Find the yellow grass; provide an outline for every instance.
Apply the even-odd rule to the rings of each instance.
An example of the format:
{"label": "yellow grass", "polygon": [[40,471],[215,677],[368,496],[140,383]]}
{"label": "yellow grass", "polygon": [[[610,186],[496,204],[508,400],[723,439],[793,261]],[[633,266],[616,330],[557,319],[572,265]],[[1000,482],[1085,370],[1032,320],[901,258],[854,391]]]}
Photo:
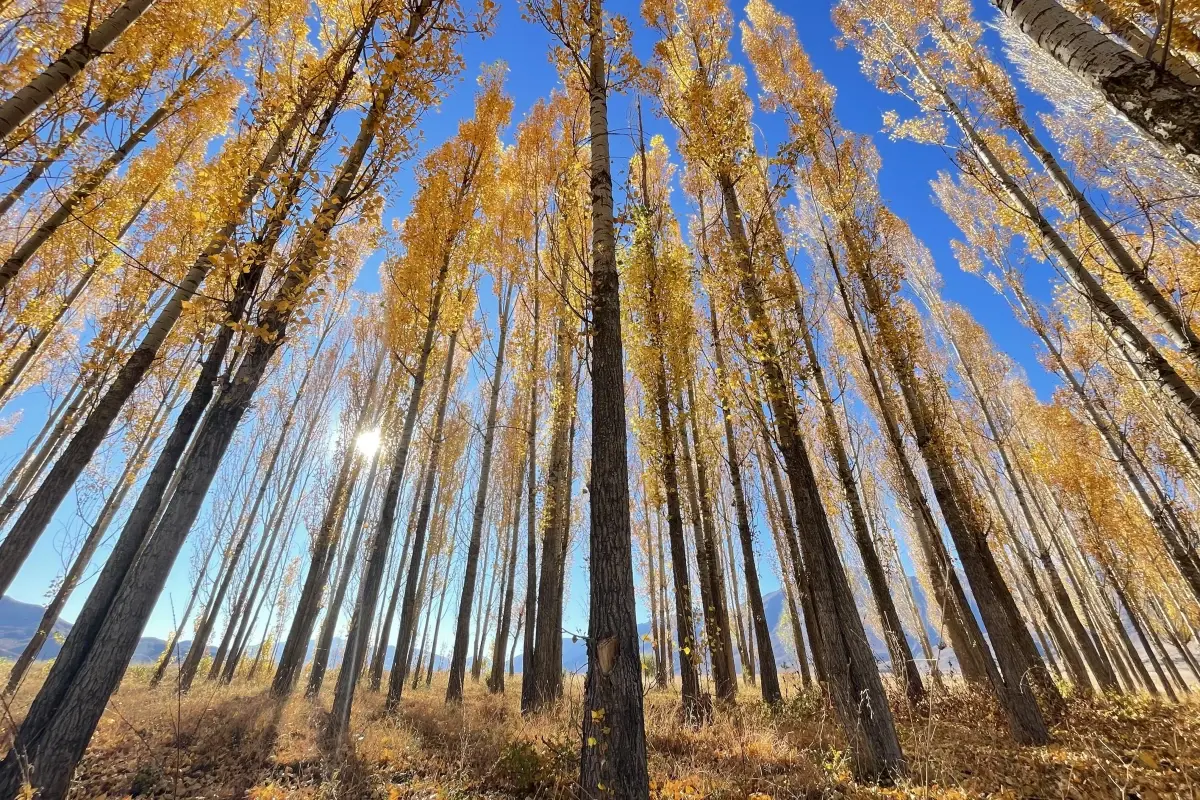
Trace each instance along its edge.
{"label": "yellow grass", "polygon": [[[271,699],[265,681],[218,687],[200,680],[190,694],[179,698],[168,681],[152,691],[143,669],[133,667],[109,707],[77,773],[72,797],[250,798],[258,800],[293,798],[571,798],[579,749],[577,720],[582,681],[569,680],[563,705],[551,713],[524,720],[519,713],[515,693],[491,697],[482,685],[469,682],[463,707],[444,705],[444,676],[435,676],[432,688],[406,692],[401,711],[391,718],[382,712],[383,696],[363,691],[356,702],[350,754],[339,756],[319,735],[330,697],[311,704],[300,696],[282,704]],[[757,704],[755,686],[743,686],[736,706],[717,709],[713,725],[691,729],[677,722],[678,697],[670,692],[650,692],[646,698],[651,777],[658,798],[973,797],[1111,798],[1200,797],[1200,704],[1166,705],[1144,698],[1073,699],[1054,727],[1054,744],[1044,748],[1020,748],[1010,742],[990,700],[962,686],[940,687],[929,704],[912,710],[893,692],[893,703],[910,767],[909,778],[889,790],[854,783],[843,750],[843,740],[829,710],[816,694],[792,685],[785,708],[772,712]],[[30,678],[12,703],[11,716],[20,719],[44,673],[44,666]]]}

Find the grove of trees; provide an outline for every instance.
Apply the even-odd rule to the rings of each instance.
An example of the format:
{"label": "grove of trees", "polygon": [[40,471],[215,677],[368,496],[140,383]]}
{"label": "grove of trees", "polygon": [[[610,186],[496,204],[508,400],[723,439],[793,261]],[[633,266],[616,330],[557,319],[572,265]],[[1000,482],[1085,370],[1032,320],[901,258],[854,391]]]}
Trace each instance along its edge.
{"label": "grove of trees", "polygon": [[[320,706],[331,746],[352,750],[355,697],[385,691],[388,714],[445,669],[447,705],[462,704],[468,681],[520,697],[521,713],[534,716],[569,702],[563,640],[585,642],[577,789],[581,798],[649,798],[644,692],[679,689],[679,724],[705,727],[740,698],[781,707],[790,670],[828,699],[858,781],[891,784],[908,770],[888,687],[914,708],[946,681],[964,681],[987,693],[1018,744],[1047,745],[1066,695],[1149,694],[1177,702],[1200,682],[1200,15],[1184,0],[835,0],[828,9],[760,0],[518,0],[524,36],[547,53],[559,84],[527,108],[518,107],[505,65],[468,62],[469,46],[496,30],[495,0],[0,0],[0,453],[0,591],[34,571],[50,586],[43,620],[8,675],[5,699],[21,689],[73,596],[79,610],[27,712],[6,722],[0,797],[62,798],[152,616],[169,601],[173,630],[151,678],[165,692],[263,678],[279,701],[302,694]],[[880,185],[881,158],[871,134],[840,122],[836,93],[797,35],[814,13],[832,14],[843,43],[889,103],[881,134],[942,151],[929,205],[955,225],[952,265],[936,259]],[[945,289],[950,268],[1001,299],[1037,346],[1009,345]],[[440,141],[431,120],[464,82],[474,105]],[[778,583],[787,623],[772,631],[763,597]],[[1026,367],[1054,375],[1054,391],[1036,392]],[[47,572],[49,541],[64,554],[61,575]],[[586,608],[586,629],[569,620],[568,596]]]}

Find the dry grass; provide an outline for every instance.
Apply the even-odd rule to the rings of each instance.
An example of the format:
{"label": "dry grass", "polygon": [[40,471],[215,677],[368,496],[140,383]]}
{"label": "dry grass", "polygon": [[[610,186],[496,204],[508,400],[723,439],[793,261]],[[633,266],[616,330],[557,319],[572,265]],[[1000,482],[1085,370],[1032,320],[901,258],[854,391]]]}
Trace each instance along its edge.
{"label": "dry grass", "polygon": [[[443,705],[444,675],[428,689],[407,692],[400,714],[390,717],[382,713],[382,696],[363,691],[356,705],[350,756],[332,754],[319,734],[329,697],[315,704],[298,697],[282,704],[271,699],[264,681],[217,688],[202,681],[189,695],[179,698],[168,684],[149,690],[144,670],[133,668],[107,711],[78,772],[72,797],[247,798],[266,800],[289,798],[570,798],[578,754],[579,681],[569,682],[566,700],[557,711],[526,720],[518,713],[515,696],[490,697],[482,686],[468,682],[468,701],[458,708]],[[658,798],[976,797],[1113,798],[1200,797],[1200,705],[1169,706],[1144,698],[1074,699],[1054,728],[1054,744],[1044,748],[1020,748],[1011,743],[989,698],[964,687],[939,688],[929,703],[913,710],[896,694],[894,705],[910,767],[909,779],[891,789],[855,784],[842,751],[843,741],[826,705],[813,692],[791,687],[786,707],[772,712],[755,702],[756,688],[747,685],[735,707],[718,709],[715,723],[695,730],[678,724],[676,695],[652,691],[646,699],[652,781]],[[11,706],[19,720],[44,672],[33,675]]]}

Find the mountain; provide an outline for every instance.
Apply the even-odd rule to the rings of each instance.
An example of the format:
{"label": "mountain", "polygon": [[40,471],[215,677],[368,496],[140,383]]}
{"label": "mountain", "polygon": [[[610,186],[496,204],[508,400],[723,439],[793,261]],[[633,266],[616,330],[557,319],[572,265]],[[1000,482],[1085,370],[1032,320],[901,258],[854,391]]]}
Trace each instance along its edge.
{"label": "mountain", "polygon": [[[42,607],[3,596],[0,600],[0,658],[16,659],[34,634],[44,612]],[[786,602],[782,590],[764,595],[764,607],[779,670],[790,673],[797,669],[790,625],[785,619]],[[581,638],[563,637],[563,670],[583,675],[587,666],[586,644]],[[166,646],[165,640],[153,637],[142,637],[130,663],[148,664],[157,662]],[[55,636],[48,638],[38,660],[49,660],[56,656],[60,648],[59,641],[71,630],[71,624],[60,619],[54,629]],[[937,633],[928,626],[929,615],[925,596],[915,579],[909,577],[918,611],[925,624],[930,642],[938,641]],[[886,668],[888,661],[887,647],[877,631],[868,626],[867,631],[868,640],[876,659]],[[333,641],[330,668],[339,665],[345,642],[338,636]],[[435,655],[435,669],[442,670],[450,668],[446,656]],[[174,657],[184,658],[191,641],[178,643]],[[638,625],[639,638],[650,633],[650,622]],[[910,635],[910,644],[916,657],[921,658],[919,643]],[[394,654],[394,647],[388,646],[384,663],[390,667]],[[952,663],[946,649],[942,667],[949,668]],[[281,643],[276,645],[272,654],[276,661],[283,647]],[[515,662],[516,671],[522,671],[522,657],[518,655]],[[735,649],[735,662],[741,670],[740,659]],[[255,655],[257,646],[249,648],[249,655]],[[210,654],[215,653],[217,647],[209,646]],[[649,652],[649,645],[643,642],[643,649]],[[309,657],[315,644],[310,642]]]}
{"label": "mountain", "polygon": [[[33,637],[45,611],[41,606],[22,602],[6,596],[0,596],[0,658],[17,659],[26,645]],[[154,637],[142,637],[132,658],[131,664],[152,664],[157,662],[166,647],[166,640]],[[72,624],[60,618],[53,628],[53,634],[47,638],[38,657],[38,661],[54,659],[61,648],[61,641],[71,629]],[[176,644],[176,655],[182,658],[191,643],[187,641]],[[215,653],[215,648],[210,648],[211,653]]]}
{"label": "mountain", "polygon": [[[766,620],[771,633],[772,644],[779,670],[783,672],[792,672],[798,670],[790,623],[785,619],[786,599],[781,589],[763,596]],[[564,637],[562,646],[563,658],[563,668],[567,673],[586,673],[587,661],[586,645],[583,640],[573,637]],[[932,644],[938,640],[937,633],[929,625],[929,613],[925,595],[915,578],[909,576],[918,612],[926,628],[926,633]],[[889,657],[886,645],[879,632],[867,625],[867,638],[875,658],[886,671],[889,666]],[[919,641],[910,634],[909,644],[918,660],[922,657]],[[645,622],[638,625],[638,634],[640,639],[650,633],[650,622]],[[942,668],[947,669],[954,665],[947,649],[943,658]],[[741,671],[741,661],[736,649],[736,638],[734,658],[737,670]],[[522,671],[522,658],[518,655],[515,662],[516,672]],[[648,654],[650,646],[643,639],[643,648]]]}
{"label": "mountain", "polygon": [[[6,596],[0,596],[0,659],[16,660],[35,633],[45,611],[41,606],[22,602]],[[130,664],[153,664],[157,662],[166,648],[166,640],[155,637],[141,637]],[[55,658],[61,648],[60,642],[71,630],[72,624],[60,618],[54,627],[54,635],[48,637],[38,657],[39,662]],[[335,636],[330,667],[339,665],[344,647],[344,640]],[[177,643],[173,658],[183,659],[191,645],[190,640]],[[449,660],[439,654],[435,659],[435,670],[445,670],[449,668]],[[390,665],[394,655],[394,647],[388,646],[384,664]],[[275,646],[273,656],[276,661],[282,651],[282,643]],[[208,655],[214,655],[218,647],[210,645]],[[308,654],[310,658],[316,642],[310,642]],[[257,653],[257,645],[249,649],[250,657]]]}
{"label": "mountain", "polygon": [[[37,630],[45,610],[42,606],[18,601],[4,595],[0,600],[0,658],[16,659]],[[56,624],[42,651],[42,659],[48,659],[56,656],[60,648],[58,640],[69,632],[71,625],[60,619]]]}

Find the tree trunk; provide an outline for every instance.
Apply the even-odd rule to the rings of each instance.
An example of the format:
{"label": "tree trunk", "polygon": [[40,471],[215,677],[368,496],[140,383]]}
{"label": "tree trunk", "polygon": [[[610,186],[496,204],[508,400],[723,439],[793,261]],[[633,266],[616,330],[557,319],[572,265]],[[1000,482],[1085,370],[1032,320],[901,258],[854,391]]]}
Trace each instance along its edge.
{"label": "tree trunk", "polygon": [[1124,47],[1065,8],[1056,0],[993,0],[994,5],[1038,46],[1077,77],[1100,92],[1114,112],[1126,119],[1147,136],[1181,159],[1190,178],[1200,173],[1200,106],[1194,89],[1168,72],[1160,72],[1155,64]]}
{"label": "tree trunk", "polygon": [[[160,683],[174,656],[181,635],[189,623],[195,604],[199,598],[206,579],[209,565],[221,541],[221,535],[232,514],[233,506],[231,502],[227,506],[223,519],[214,531],[212,541],[202,561],[187,604],[183,612],[175,621],[175,628],[169,638],[149,683],[152,689]],[[244,480],[253,456],[253,449],[247,448],[247,457],[240,471],[237,484]]]}
{"label": "tree trunk", "polygon": [[[518,468],[510,522],[512,530],[508,546],[507,563],[496,637],[493,650],[492,663],[487,685],[491,693],[504,693],[504,660],[506,644],[509,638],[514,597],[521,514],[521,501],[524,489],[525,473],[525,465],[523,461]],[[530,454],[526,453],[521,458],[529,458]]]}
{"label": "tree trunk", "polygon": [[1162,64],[1166,70],[1189,86],[1200,86],[1200,73],[1182,56],[1174,52],[1168,52],[1163,63],[1163,48],[1136,24],[1119,13],[1103,0],[1085,0],[1079,4],[1082,9],[1093,15],[1112,34],[1124,41],[1128,48],[1153,63]]}
{"label": "tree trunk", "polygon": [[1172,684],[1155,654],[1150,641],[1147,637],[1145,629],[1123,588],[1116,580],[1110,568],[1108,572],[1109,580],[1117,594],[1121,604],[1125,607],[1129,622],[1140,642],[1145,656],[1150,662],[1165,693],[1172,702],[1179,702],[1179,698]]}
{"label": "tree trunk", "polygon": [[425,678],[425,683],[427,687],[431,685],[432,677],[436,664],[438,644],[446,596],[449,589],[450,575],[453,568],[453,560],[456,541],[456,537],[452,537],[446,560],[446,567],[439,596],[438,605],[432,641],[430,647],[428,669]]}
{"label": "tree trunk", "polygon": [[701,697],[696,665],[701,660],[695,636],[695,625],[693,620],[687,557],[679,493],[674,431],[667,385],[665,356],[660,348],[655,393],[660,440],[659,467],[666,500],[668,538],[670,546],[675,607],[676,633],[680,658],[680,670],[684,719],[692,724],[704,721],[708,715]]}
{"label": "tree trunk", "polygon": [[[301,398],[302,389],[297,392],[284,417],[270,459],[228,561],[228,568],[208,603],[204,618],[195,632],[191,646],[182,666],[178,679],[179,692],[188,692],[201,661],[207,653],[208,639],[214,628],[231,585],[242,553],[249,541],[263,500],[268,490]],[[228,631],[210,668],[209,678],[215,677],[228,645]],[[257,552],[246,578],[248,583],[258,559]],[[235,604],[235,609],[240,609],[244,601],[244,589]],[[229,627],[235,624],[236,610],[229,619]]]}
{"label": "tree trunk", "polygon": [[471,529],[465,566],[465,571],[457,618],[453,654],[451,659],[446,696],[447,702],[457,703],[462,701],[467,654],[471,607],[475,590],[491,474],[491,467],[500,393],[502,383],[511,305],[511,286],[500,302],[497,353],[491,383]]}
{"label": "tree trunk", "polygon": [[640,658],[637,639],[636,603],[632,561],[624,371],[619,285],[616,259],[609,143],[606,44],[601,0],[589,0],[589,38],[587,78],[590,110],[590,185],[592,202],[591,283],[592,319],[592,408],[590,504],[590,593],[587,647],[588,665],[584,699],[579,795],[584,800],[603,797],[638,800],[649,796]]}
{"label": "tree trunk", "polygon": [[[1092,398],[1066,361],[1062,351],[1050,336],[1045,321],[1020,284],[1010,280],[1010,286],[1027,318],[1029,326],[1043,341],[1059,372],[1079,400],[1089,419],[1099,432],[1107,448],[1141,507],[1163,540],[1169,555],[1196,597],[1200,600],[1200,572],[1178,545],[1180,535],[1177,528],[1172,525],[1170,502],[1148,472],[1145,481],[1133,462],[1134,452],[1124,433],[1114,422],[1099,398]],[[1154,499],[1146,485],[1148,481],[1154,488]]]}
{"label": "tree trunk", "polygon": [[[694,450],[697,489],[702,537],[696,539],[698,569],[702,576],[707,573],[713,621],[706,620],[709,641],[713,656],[713,669],[718,698],[728,700],[736,698],[737,680],[733,651],[732,635],[725,589],[724,573],[721,566],[707,463],[702,449],[694,386],[694,376],[689,376],[687,391],[688,409],[686,429],[690,429],[692,447],[688,447],[688,430],[684,429],[681,439],[685,461],[693,460],[688,450]],[[702,542],[704,559],[700,560]],[[690,476],[690,470],[684,474]]]}
{"label": "tree trunk", "polygon": [[86,28],[80,41],[70,47],[54,62],[28,84],[0,105],[0,143],[6,139],[24,122],[61,90],[96,57],[105,53],[120,35],[124,33],[157,0],[126,0],[95,28]]}
{"label": "tree trunk", "polygon": [[[392,624],[399,601],[405,568],[410,562],[410,551],[420,502],[416,491],[425,485],[426,476],[432,474],[433,479],[437,478],[435,462],[430,457],[432,446],[423,464],[419,461],[418,480],[410,504],[405,533],[398,553],[391,554],[391,560],[385,570],[385,581],[382,587],[389,599],[378,621],[373,654],[369,668],[368,691],[377,692],[381,687],[383,670]],[[408,653],[397,648],[394,653],[394,659],[406,659]],[[395,575],[389,595],[387,591],[387,577],[393,570]],[[411,561],[418,569],[422,561],[418,558]]]}
{"label": "tree trunk", "polygon": [[[844,283],[838,280],[839,293],[880,417],[883,422],[894,459],[900,468],[902,495],[909,509],[943,619],[965,679],[972,682],[987,679],[994,684],[1001,680],[998,670],[964,592],[941,536],[940,530],[907,453],[891,397],[886,393],[873,356],[868,347]],[[836,256],[830,243],[825,242],[831,266],[837,272]]]}
{"label": "tree trunk", "polygon": [[648,568],[648,592],[651,617],[651,643],[654,657],[655,675],[655,686],[661,690],[667,686],[667,674],[662,652],[660,637],[660,612],[658,600],[658,581],[656,561],[655,541],[651,523],[651,512],[649,503],[645,503],[646,532],[645,536]]}
{"label": "tree trunk", "polygon": [[785,593],[797,664],[803,683],[809,686],[812,682],[812,676],[809,668],[800,609],[796,602],[792,576],[796,574],[785,553],[781,542],[786,535],[781,527],[779,511],[768,486],[766,472],[760,450],[756,443],[754,449],[758,466],[763,501],[779,566],[779,578]]}
{"label": "tree trunk", "polygon": [[[270,564],[274,563],[273,552],[283,530],[285,516],[290,507],[288,501],[292,494],[309,446],[316,419],[314,416],[305,424],[301,440],[292,452],[289,465],[285,471],[284,478],[264,527],[260,544],[242,585],[237,601],[232,609],[226,629],[212,663],[207,680],[215,680],[219,675],[226,684],[231,680],[237,665],[235,654],[238,642],[248,633],[247,626],[258,599],[260,587],[265,588],[264,581]],[[315,356],[307,368],[294,402],[299,403],[316,360]],[[322,408],[330,386],[328,382],[316,408]],[[279,449],[283,448],[287,427],[279,442]]]}
{"label": "tree trunk", "polygon": [[757,642],[760,683],[763,701],[770,705],[781,703],[782,697],[770,632],[767,622],[758,578],[749,511],[743,484],[740,459],[731,414],[726,382],[727,371],[715,308],[709,301],[709,321],[716,363],[715,381],[725,435],[727,462],[733,493],[739,539],[741,547],[751,616]]}
{"label": "tree trunk", "polygon": [[525,628],[522,645],[521,711],[525,713],[534,709],[536,702],[536,691],[534,677],[535,636],[537,613],[537,546],[536,523],[537,489],[537,427],[539,415],[539,400],[538,391],[541,369],[540,336],[540,298],[536,273],[531,290],[534,294],[532,324],[532,339],[530,363],[529,414],[526,440],[528,475],[527,480],[528,486],[526,516],[526,573],[524,610]]}
{"label": "tree trunk", "polygon": [[421,487],[420,504],[415,526],[411,559],[403,597],[388,691],[387,707],[390,712],[398,706],[403,689],[408,650],[415,631],[415,619],[420,609],[416,599],[420,582],[419,567],[425,548],[425,541],[431,515],[436,474],[435,465],[439,463],[443,441],[444,423],[453,374],[458,334],[457,330],[451,333],[444,360],[439,397],[437,402],[428,467]]}
{"label": "tree trunk", "polygon": [[576,400],[571,376],[574,346],[574,338],[564,315],[561,311],[556,325],[555,386],[551,407],[551,441],[542,516],[542,560],[536,607],[532,672],[532,698],[525,711],[539,711],[558,700],[561,692],[561,631],[563,599],[558,590],[565,572],[567,525],[571,492],[569,469],[572,458],[571,429]]}
{"label": "tree trunk", "polygon": [[762,367],[775,424],[777,438],[796,507],[807,575],[817,611],[819,636],[831,697],[854,756],[854,769],[861,778],[888,780],[905,772],[904,759],[884,690],[825,512],[808,452],[799,434],[799,420],[790,393],[790,383],[783,374],[759,284],[750,261],[750,246],[743,224],[741,208],[732,179],[724,174],[717,176],[725,209],[743,303],[749,316],[753,343]]}
{"label": "tree trunk", "polygon": [[292,692],[302,671],[312,633],[338,545],[343,520],[363,463],[357,455],[357,439],[371,415],[386,351],[381,348],[368,383],[358,424],[343,446],[342,463],[330,493],[330,499],[313,544],[310,565],[272,684],[272,693],[277,697],[284,697]]}
{"label": "tree trunk", "polygon": [[302,104],[288,118],[268,151],[248,179],[229,218],[214,232],[188,272],[176,286],[168,302],[160,311],[103,396],[90,413],[29,502],[0,547],[0,593],[6,591],[17,571],[105,437],[110,427],[153,363],[163,343],[227,244],[269,176],[281,160],[287,146],[308,109]]}

